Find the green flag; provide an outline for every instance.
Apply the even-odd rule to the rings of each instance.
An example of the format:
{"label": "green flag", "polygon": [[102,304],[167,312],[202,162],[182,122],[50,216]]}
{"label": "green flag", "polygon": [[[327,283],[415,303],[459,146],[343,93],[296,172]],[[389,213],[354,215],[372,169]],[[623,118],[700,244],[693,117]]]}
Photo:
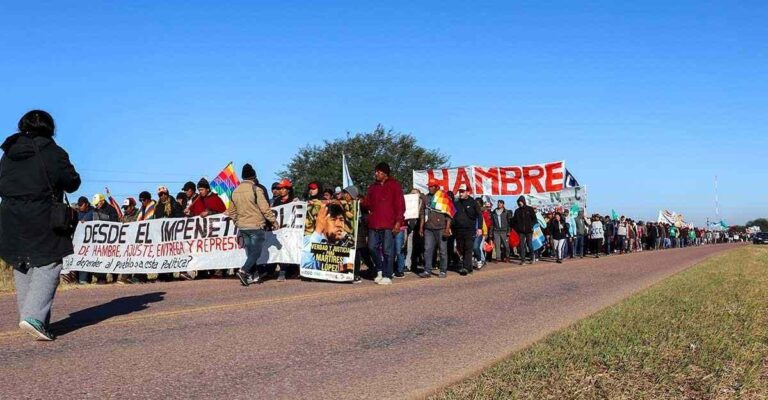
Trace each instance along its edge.
{"label": "green flag", "polygon": [[612,219],[615,220],[619,219],[619,215],[617,214],[615,210],[612,209],[611,211],[612,215]]}

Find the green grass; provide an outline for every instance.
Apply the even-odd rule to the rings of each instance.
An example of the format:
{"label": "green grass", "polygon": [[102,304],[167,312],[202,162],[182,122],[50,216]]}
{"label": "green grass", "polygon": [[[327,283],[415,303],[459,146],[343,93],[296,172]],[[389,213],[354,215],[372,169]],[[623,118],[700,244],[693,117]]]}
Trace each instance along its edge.
{"label": "green grass", "polygon": [[576,324],[553,334],[536,344],[513,355],[479,375],[435,394],[434,399],[483,399],[492,398],[515,399],[664,399],[669,398],[768,399],[768,249],[749,245],[709,259],[649,289]]}

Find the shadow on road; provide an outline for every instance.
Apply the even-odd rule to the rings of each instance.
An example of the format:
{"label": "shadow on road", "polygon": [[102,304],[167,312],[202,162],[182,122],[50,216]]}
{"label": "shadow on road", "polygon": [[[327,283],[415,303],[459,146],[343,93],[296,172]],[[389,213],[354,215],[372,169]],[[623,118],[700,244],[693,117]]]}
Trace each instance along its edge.
{"label": "shadow on road", "polygon": [[133,296],[128,296],[115,299],[107,303],[85,309],[72,313],[66,318],[51,325],[51,331],[57,335],[62,336],[82,328],[100,323],[114,317],[126,315],[149,308],[148,304],[163,301],[166,292],[155,292]]}

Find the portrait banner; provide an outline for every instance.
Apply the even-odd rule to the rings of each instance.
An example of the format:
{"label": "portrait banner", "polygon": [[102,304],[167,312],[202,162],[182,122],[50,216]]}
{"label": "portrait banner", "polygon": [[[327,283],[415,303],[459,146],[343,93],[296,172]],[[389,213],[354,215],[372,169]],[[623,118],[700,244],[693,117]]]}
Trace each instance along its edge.
{"label": "portrait banner", "polygon": [[300,268],[300,275],[306,278],[339,282],[349,282],[354,280],[354,263],[356,248],[357,228],[357,216],[359,212],[359,202],[332,201],[331,202],[315,200],[307,203],[307,219],[313,221],[305,225]]}

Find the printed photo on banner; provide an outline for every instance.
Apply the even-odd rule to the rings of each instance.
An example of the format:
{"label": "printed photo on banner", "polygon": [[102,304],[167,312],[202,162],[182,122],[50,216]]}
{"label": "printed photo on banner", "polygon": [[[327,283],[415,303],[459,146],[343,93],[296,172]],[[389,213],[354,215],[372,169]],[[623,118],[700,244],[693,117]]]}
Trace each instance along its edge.
{"label": "printed photo on banner", "polygon": [[354,280],[353,270],[356,244],[357,216],[359,209],[358,201],[349,202],[343,201],[323,201],[315,200],[307,203],[307,212],[300,268],[301,277],[315,279],[344,282]]}

